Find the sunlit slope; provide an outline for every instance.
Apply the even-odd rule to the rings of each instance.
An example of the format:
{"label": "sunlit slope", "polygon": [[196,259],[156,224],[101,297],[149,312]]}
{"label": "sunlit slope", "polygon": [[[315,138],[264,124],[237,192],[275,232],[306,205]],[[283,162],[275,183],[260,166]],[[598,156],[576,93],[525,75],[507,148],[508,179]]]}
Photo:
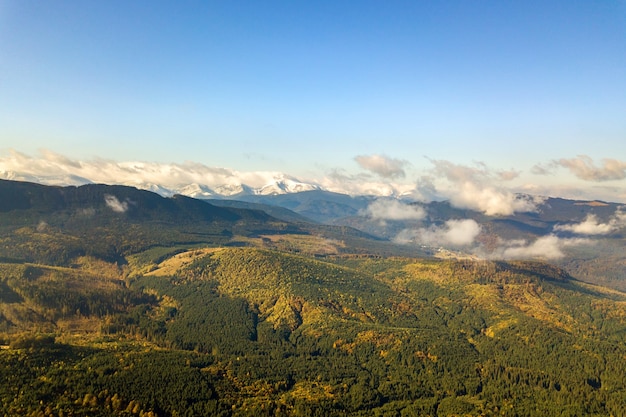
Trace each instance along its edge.
{"label": "sunlit slope", "polygon": [[[177,306],[177,316],[164,322],[166,340],[183,347],[208,351],[219,356],[231,350],[247,358],[232,365],[249,385],[264,379],[279,381],[288,375],[294,386],[276,398],[294,394],[314,403],[340,402],[350,410],[348,393],[356,383],[362,391],[363,408],[393,403],[408,398],[420,398],[419,410],[433,410],[433,405],[485,412],[510,403],[517,412],[528,409],[548,410],[570,406],[577,412],[604,411],[619,404],[625,380],[619,366],[624,365],[626,321],[626,295],[575,281],[560,270],[545,264],[442,261],[347,257],[320,260],[259,249],[222,249],[197,258],[170,277],[144,277],[135,285],[157,289],[158,296]],[[280,356],[267,363],[268,352],[280,352]],[[223,313],[239,320],[237,326],[222,317]],[[196,345],[186,328],[196,331]],[[355,378],[364,371],[368,377]]]}
{"label": "sunlit slope", "polygon": [[[407,219],[383,218],[385,211],[375,214],[368,207],[375,207],[373,198],[353,197],[318,190],[309,192],[278,196],[254,196],[255,201],[288,208],[324,223],[352,227],[372,235],[392,240],[398,236],[403,237],[407,231],[415,231],[433,226],[438,227],[450,220],[471,219],[482,228],[476,242],[480,247],[464,248],[468,252],[475,251],[483,256],[495,250],[502,241],[523,240],[530,242],[553,233],[562,238],[578,237],[588,239],[583,245],[566,247],[563,258],[551,260],[581,280],[626,291],[626,243],[623,223],[618,220],[623,209],[622,204],[598,201],[587,201],[547,198],[538,203],[537,210],[529,212],[518,212],[505,216],[489,216],[479,211],[456,207],[448,201],[433,201],[429,203],[414,203],[404,202],[404,209],[411,211],[411,206],[419,212],[424,211],[424,218],[415,219],[411,216]],[[586,221],[591,225],[603,225],[604,229],[573,232],[566,228]],[[439,246],[422,248],[419,244],[432,245],[428,240],[411,246],[432,254]]]}
{"label": "sunlit slope", "polygon": [[[70,268],[28,264],[2,264],[1,337],[15,348],[5,350],[1,370],[9,375],[16,365],[30,370],[20,376],[22,383],[38,388],[4,409],[42,410],[38,394],[78,415],[122,415],[130,404],[143,412],[160,411],[160,415],[183,414],[190,404],[235,415],[263,414],[265,410],[281,410],[278,415],[371,415],[374,411],[422,415],[500,415],[557,415],[566,409],[572,415],[623,415],[626,318],[626,296],[620,292],[577,282],[557,268],[541,263],[505,263],[354,256],[328,256],[322,259],[257,248],[151,249],[123,267],[86,257]],[[125,385],[130,364],[143,364],[145,382],[163,373],[166,351],[194,351],[204,369],[186,368],[185,359],[174,359],[169,372],[174,398],[160,399]],[[94,347],[63,356],[58,349],[79,349],[45,344],[46,338],[22,342],[20,338],[43,332],[62,340]],[[55,369],[18,346],[38,346],[72,367]],[[188,391],[177,374],[206,385],[209,392]],[[156,266],[148,275],[132,270],[154,260]],[[51,378],[60,378],[66,384],[52,390]],[[104,408],[114,396],[124,406]],[[144,344],[141,351],[132,350],[136,343]],[[8,390],[2,397],[13,398]],[[149,366],[162,367],[151,372]]]}
{"label": "sunlit slope", "polygon": [[[626,299],[621,292],[593,286],[572,279],[563,270],[544,263],[529,262],[448,261],[348,256],[327,257],[322,260],[275,251],[249,248],[229,248],[181,254],[188,259],[181,265],[175,256],[149,275],[171,275],[173,283],[202,281],[213,282],[217,293],[231,297],[243,298],[264,313],[278,301],[286,299],[326,309],[347,319],[356,319],[365,323],[393,323],[397,321],[418,320],[415,313],[441,300],[441,306],[454,302],[462,308],[480,309],[484,317],[500,317],[504,314],[525,316],[571,332],[589,330],[589,312],[583,314],[580,300],[598,298],[615,304],[616,317]],[[433,293],[448,292],[445,298],[435,298],[427,304],[428,294]],[[169,267],[169,261],[179,265],[178,269]],[[149,286],[149,277],[140,280]],[[595,301],[593,305],[597,307],[604,302]]]}
{"label": "sunlit slope", "polygon": [[127,288],[124,279],[125,274],[122,268],[93,258],[83,257],[76,260],[72,268],[31,264],[0,264],[0,333],[4,333],[5,339],[22,332],[70,333],[75,331],[99,334],[106,317],[124,313],[135,305],[150,302],[152,296]]}

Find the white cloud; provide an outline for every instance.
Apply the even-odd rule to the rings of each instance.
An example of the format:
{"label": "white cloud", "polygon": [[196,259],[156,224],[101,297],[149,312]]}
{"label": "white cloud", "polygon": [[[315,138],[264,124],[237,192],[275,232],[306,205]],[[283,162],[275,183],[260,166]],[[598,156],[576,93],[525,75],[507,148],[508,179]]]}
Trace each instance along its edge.
{"label": "white cloud", "polygon": [[589,243],[588,239],[575,239],[569,238],[565,239],[552,234],[540,237],[530,243],[524,240],[503,241],[498,249],[488,255],[489,258],[496,259],[538,259],[549,260],[558,259],[564,257],[563,249],[566,247],[575,246]]}
{"label": "white cloud", "polygon": [[626,214],[620,210],[617,210],[615,214],[611,217],[607,223],[599,223],[597,216],[594,214],[588,214],[582,222],[578,223],[554,226],[554,231],[562,231],[585,235],[602,235],[611,233],[624,227],[626,227]]}
{"label": "white cloud", "polygon": [[105,202],[108,207],[115,212],[119,213],[123,213],[127,211],[128,209],[128,204],[126,201],[122,202],[119,201],[115,196],[106,194],[104,197]]}
{"label": "white cloud", "polygon": [[[527,212],[536,211],[538,205],[542,200],[538,198],[520,195],[498,185],[499,181],[512,179],[520,174],[516,171],[492,171],[484,164],[480,163],[475,167],[461,165],[442,160],[431,160],[434,166],[434,175],[429,177],[427,183],[434,187],[438,195],[449,200],[452,205],[458,208],[465,208],[479,211],[490,216],[512,215],[517,212]],[[423,194],[419,188],[418,193]]]}
{"label": "white cloud", "polygon": [[615,223],[617,229],[621,228],[626,227],[626,212],[623,212],[623,206],[618,209],[611,220],[612,221],[614,221],[614,225]]}
{"label": "white cloud", "polygon": [[425,210],[420,206],[412,204],[406,204],[397,200],[377,199],[367,207],[365,214],[373,219],[386,220],[422,220],[426,215]]}
{"label": "white cloud", "polygon": [[579,155],[575,158],[554,160],[554,164],[568,169],[578,178],[589,181],[602,181],[621,180],[626,178],[626,162],[615,159],[607,158],[603,159],[601,166],[596,166],[593,159],[586,155]]}
{"label": "white cloud", "polygon": [[378,175],[383,178],[402,178],[406,176],[404,168],[409,162],[398,159],[391,158],[384,155],[373,154],[375,155],[359,155],[354,158],[357,163],[363,168]]}
{"label": "white cloud", "polygon": [[440,195],[435,184],[435,179],[430,176],[423,176],[416,181],[416,187],[408,193],[408,197],[409,196],[417,201],[423,202],[440,201],[446,198]]}
{"label": "white cloud", "polygon": [[44,160],[46,160],[53,164],[57,164],[63,166],[63,165],[74,168],[79,169],[81,168],[81,163],[78,161],[74,161],[60,154],[51,151],[49,150],[43,149],[39,152],[44,156]]}
{"label": "white cloud", "polygon": [[523,196],[504,189],[491,186],[483,186],[470,182],[456,183],[456,189],[448,189],[443,195],[447,194],[451,204],[456,207],[463,208],[467,208],[479,211],[489,216],[504,216],[511,215],[517,212],[531,212],[536,210],[539,199],[527,196]]}
{"label": "white cloud", "polygon": [[399,243],[407,243],[414,242],[425,245],[434,246],[450,246],[459,247],[472,245],[481,231],[480,225],[475,221],[471,219],[462,219],[460,220],[447,220],[443,226],[432,226],[427,228],[409,229],[405,229],[396,236],[395,241]]}
{"label": "white cloud", "polygon": [[351,175],[342,170],[335,169],[329,172],[319,183],[326,190],[339,193],[344,193],[352,195],[365,195],[388,196],[395,196],[408,193],[414,187],[410,184],[392,184],[388,182],[379,181],[372,178],[370,174],[363,173],[355,175]]}

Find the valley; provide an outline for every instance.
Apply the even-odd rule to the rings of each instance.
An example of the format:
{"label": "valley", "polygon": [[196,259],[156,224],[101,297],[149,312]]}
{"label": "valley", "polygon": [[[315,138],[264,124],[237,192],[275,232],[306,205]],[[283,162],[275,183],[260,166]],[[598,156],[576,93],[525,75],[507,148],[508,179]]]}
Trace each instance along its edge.
{"label": "valley", "polygon": [[[63,188],[5,181],[0,183],[0,371],[0,410],[4,415],[47,416],[270,416],[426,416],[483,415],[538,416],[623,415],[626,395],[626,293],[575,275],[558,265],[534,260],[499,260],[453,255],[442,258],[430,256],[436,248],[404,245],[343,225],[281,220],[256,209],[217,206],[185,197],[166,198],[127,187],[96,186]],[[573,257],[581,271],[589,266]],[[570,221],[585,219],[584,211]],[[551,222],[547,213],[538,221]],[[618,232],[610,239],[621,240]]]}

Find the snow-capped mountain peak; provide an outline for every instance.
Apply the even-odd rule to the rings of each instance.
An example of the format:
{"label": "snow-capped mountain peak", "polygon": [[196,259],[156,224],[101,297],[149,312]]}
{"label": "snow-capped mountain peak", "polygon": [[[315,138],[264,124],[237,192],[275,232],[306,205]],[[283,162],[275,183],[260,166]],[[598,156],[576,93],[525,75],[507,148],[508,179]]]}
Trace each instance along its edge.
{"label": "snow-capped mountain peak", "polygon": [[322,188],[318,185],[299,181],[295,179],[283,176],[276,179],[257,190],[256,194],[263,195],[273,195],[302,192],[321,189]]}

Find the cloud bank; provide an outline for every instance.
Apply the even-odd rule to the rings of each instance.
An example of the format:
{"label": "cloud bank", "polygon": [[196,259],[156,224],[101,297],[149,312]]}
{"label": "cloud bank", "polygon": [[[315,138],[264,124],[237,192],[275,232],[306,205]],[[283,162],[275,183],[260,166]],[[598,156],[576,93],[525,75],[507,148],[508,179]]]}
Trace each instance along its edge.
{"label": "cloud bank", "polygon": [[441,199],[449,200],[452,205],[458,208],[470,209],[478,211],[490,216],[504,216],[511,215],[517,212],[531,212],[537,210],[537,206],[542,200],[542,198],[519,195],[498,184],[518,177],[519,172],[513,170],[507,171],[492,171],[484,164],[480,163],[474,167],[456,164],[443,160],[429,160],[433,165],[432,175],[424,177],[419,181],[414,194],[418,198],[424,196],[436,196]]}
{"label": "cloud bank", "polygon": [[543,195],[585,200],[626,201],[624,182],[606,182],[610,179],[618,179],[626,177],[626,162],[606,158],[599,166],[586,156],[569,159],[554,160],[546,164],[534,166],[533,175],[554,175],[559,168],[568,167],[581,178],[599,180],[590,185],[581,186],[580,182],[555,184],[550,181],[521,184],[520,170],[495,170],[480,162],[469,165],[456,164],[449,161],[427,159],[428,165],[421,168],[422,173],[412,179],[406,179],[405,167],[412,166],[406,161],[382,155],[359,155],[354,158],[364,171],[353,173],[340,169],[330,169],[325,175],[311,179],[300,179],[277,171],[242,171],[221,167],[212,167],[197,162],[165,163],[134,161],[119,162],[105,159],[77,160],[46,150],[41,150],[37,156],[33,157],[14,151],[0,155],[0,179],[20,180],[52,185],[81,185],[89,183],[121,184],[149,190],[168,197],[176,193],[203,198],[219,195],[230,196],[240,193],[271,194],[319,189],[354,195],[392,196],[424,202],[448,200],[456,208],[476,210],[491,216],[505,216],[521,212],[536,211],[543,198],[528,195]]}

